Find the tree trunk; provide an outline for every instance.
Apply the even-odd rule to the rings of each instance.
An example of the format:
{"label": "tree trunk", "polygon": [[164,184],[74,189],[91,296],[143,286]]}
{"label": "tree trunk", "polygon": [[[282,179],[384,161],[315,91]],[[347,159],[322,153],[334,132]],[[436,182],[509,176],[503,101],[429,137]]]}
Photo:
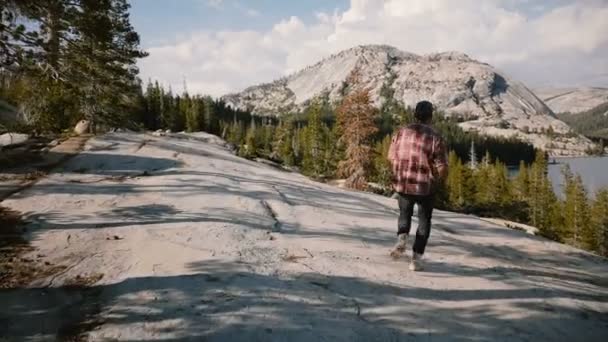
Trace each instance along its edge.
{"label": "tree trunk", "polygon": [[48,8],[48,20],[49,38],[47,52],[47,59],[48,63],[52,68],[55,73],[58,69],[59,64],[60,44],[61,18],[63,12],[61,7],[62,5],[57,1],[51,1]]}

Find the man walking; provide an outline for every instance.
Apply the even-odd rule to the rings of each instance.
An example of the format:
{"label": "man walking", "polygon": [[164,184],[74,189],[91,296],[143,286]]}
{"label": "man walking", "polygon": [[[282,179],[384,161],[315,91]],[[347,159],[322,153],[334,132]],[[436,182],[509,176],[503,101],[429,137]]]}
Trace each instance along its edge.
{"label": "man walking", "polygon": [[404,254],[408,237],[411,227],[414,205],[418,204],[418,226],[409,270],[417,271],[422,269],[421,260],[430,235],[435,186],[439,181],[447,176],[448,169],[446,148],[443,139],[431,126],[433,114],[433,105],[427,101],[421,101],[416,106],[414,115],[416,122],[400,129],[393,138],[388,155],[393,171],[393,186],[398,195],[400,213],[398,221],[397,243],[391,253],[392,258],[398,258]]}

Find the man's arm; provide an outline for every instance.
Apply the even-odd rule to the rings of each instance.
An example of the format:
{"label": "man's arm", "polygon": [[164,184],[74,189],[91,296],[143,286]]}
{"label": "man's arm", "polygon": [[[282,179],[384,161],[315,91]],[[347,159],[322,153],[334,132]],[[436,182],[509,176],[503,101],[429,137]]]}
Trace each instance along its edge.
{"label": "man's arm", "polygon": [[440,179],[444,179],[447,177],[449,169],[447,163],[443,164],[441,164],[437,166],[437,170],[438,176]]}
{"label": "man's arm", "polygon": [[449,171],[448,162],[447,150],[443,139],[437,139],[436,144],[434,151],[435,151],[433,158],[433,166],[435,170],[437,179],[445,179],[447,176]]}
{"label": "man's arm", "polygon": [[392,163],[396,160],[398,159],[397,154],[397,150],[398,150],[397,146],[399,143],[399,138],[401,135],[401,131],[398,131],[392,138],[392,140],[389,149],[387,159]]}

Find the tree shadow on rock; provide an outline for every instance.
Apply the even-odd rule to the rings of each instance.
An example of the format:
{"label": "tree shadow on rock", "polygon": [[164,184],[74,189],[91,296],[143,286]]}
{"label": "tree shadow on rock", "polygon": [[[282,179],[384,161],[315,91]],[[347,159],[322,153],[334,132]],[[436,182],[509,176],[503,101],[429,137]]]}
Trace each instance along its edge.
{"label": "tree shadow on rock", "polygon": [[[76,331],[83,326],[92,330],[91,321],[100,325],[89,334],[95,340],[146,341],[150,340],[179,341],[185,340],[226,341],[276,340],[305,341],[326,339],[334,341],[404,341],[418,338],[431,341],[476,340],[571,340],[602,341],[608,331],[608,325],[601,312],[569,306],[560,300],[572,297],[570,292],[546,292],[529,289],[433,289],[375,282],[359,278],[308,273],[280,277],[256,273],[246,264],[205,261],[190,264],[193,275],[132,278],[119,283],[93,286],[94,298],[67,292],[65,288],[20,290],[16,292],[0,291],[0,298],[5,305],[0,309],[3,337],[27,340],[43,332],[52,335],[65,330],[64,325]],[[98,312],[96,319],[86,312],[92,306]],[[68,322],[57,319],[59,312],[72,320]]]}

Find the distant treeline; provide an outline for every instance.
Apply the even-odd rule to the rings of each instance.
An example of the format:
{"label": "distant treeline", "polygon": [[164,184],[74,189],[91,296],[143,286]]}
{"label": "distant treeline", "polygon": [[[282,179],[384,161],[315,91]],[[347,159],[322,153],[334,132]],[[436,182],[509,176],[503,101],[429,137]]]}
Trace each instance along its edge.
{"label": "distant treeline", "polygon": [[[336,106],[321,98],[299,113],[283,113],[275,117],[262,117],[253,115],[249,112],[233,109],[221,100],[216,100],[208,96],[192,96],[186,93],[179,95],[165,89],[157,83],[148,82],[141,100],[140,112],[135,116],[135,122],[140,123],[147,129],[169,129],[173,131],[206,131],[226,138],[229,132],[233,142],[238,147],[245,146],[245,133],[253,127],[254,133],[259,136],[258,131],[283,129],[291,131],[288,134],[296,139],[308,125],[311,113],[318,112],[321,128],[330,139],[327,144],[335,145],[330,133],[335,129],[336,117]],[[461,159],[468,160],[470,147],[473,142],[479,153],[483,155],[487,152],[494,158],[508,165],[518,165],[522,160],[528,164],[534,161],[536,150],[532,145],[513,138],[492,137],[464,131],[454,119],[446,118],[440,113],[436,113],[434,126],[445,138],[450,149],[456,152]],[[398,127],[413,122],[413,111],[400,105],[396,105],[384,112],[380,111],[374,118],[377,131],[372,138],[379,146],[386,136],[390,136]],[[259,151],[260,156],[269,157],[269,151]],[[261,145],[272,145],[272,142],[260,141]],[[327,170],[330,175],[332,170]]]}
{"label": "distant treeline", "polygon": [[608,140],[608,101],[582,113],[575,114],[567,113],[558,114],[558,118],[566,123],[579,133],[584,135],[599,143],[605,147]]}
{"label": "distant treeline", "polygon": [[488,153],[479,163],[463,164],[455,153],[451,153],[449,158],[450,172],[442,191],[440,191],[438,201],[441,208],[452,211],[470,213],[482,216],[503,218],[537,227],[541,236],[595,252],[608,257],[608,188],[599,189],[592,197],[585,189],[581,177],[573,174],[566,166],[562,172],[564,179],[564,199],[558,199],[554,192],[551,182],[547,174],[547,159],[543,153],[538,153],[534,162],[529,166],[522,162],[517,177],[510,179],[505,165],[492,159]]}

